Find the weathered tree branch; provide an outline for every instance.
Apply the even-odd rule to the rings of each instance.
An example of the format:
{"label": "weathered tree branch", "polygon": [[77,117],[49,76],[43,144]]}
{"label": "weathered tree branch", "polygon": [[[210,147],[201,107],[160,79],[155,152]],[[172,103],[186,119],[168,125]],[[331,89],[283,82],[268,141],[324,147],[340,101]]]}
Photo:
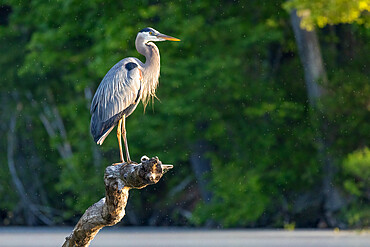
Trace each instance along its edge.
{"label": "weathered tree branch", "polygon": [[139,189],[143,188],[149,185],[157,183],[163,175],[166,172],[174,166],[170,165],[163,165],[157,157],[149,159],[148,157],[143,156],[140,164],[132,163],[128,164],[124,163],[108,166],[105,171],[104,179],[106,192],[106,196],[96,203],[87,209],[76,225],[71,235],[67,237],[62,247],[67,247],[76,246],[80,247],[84,246],[88,246],[100,229],[106,226],[111,226],[116,224],[121,221],[125,214],[125,209],[130,189],[134,188]]}

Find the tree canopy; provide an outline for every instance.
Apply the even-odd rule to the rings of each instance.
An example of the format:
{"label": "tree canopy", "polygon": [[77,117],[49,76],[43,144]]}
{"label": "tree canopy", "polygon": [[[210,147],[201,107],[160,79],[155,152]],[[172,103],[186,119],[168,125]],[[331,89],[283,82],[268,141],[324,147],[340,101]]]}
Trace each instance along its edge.
{"label": "tree canopy", "polygon": [[301,26],[308,30],[312,30],[316,25],[321,28],[325,27],[327,25],[339,24],[344,23],[351,23],[355,22],[361,24],[363,24],[369,27],[369,17],[368,13],[370,10],[370,0],[335,0],[331,1],[321,0],[291,0],[284,3],[284,7],[288,10],[297,9],[299,15],[302,19]]}

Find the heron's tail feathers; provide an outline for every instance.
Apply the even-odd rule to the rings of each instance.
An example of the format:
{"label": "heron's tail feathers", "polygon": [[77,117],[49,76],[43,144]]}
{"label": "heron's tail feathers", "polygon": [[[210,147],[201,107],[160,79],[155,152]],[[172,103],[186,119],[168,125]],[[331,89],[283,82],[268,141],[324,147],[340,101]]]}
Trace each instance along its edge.
{"label": "heron's tail feathers", "polygon": [[121,112],[115,115],[109,119],[105,121],[100,121],[97,114],[93,113],[91,118],[91,122],[90,126],[92,137],[93,135],[94,140],[97,144],[102,145],[104,141],[109,134],[118,123],[121,118],[122,120],[123,114],[124,116],[124,111],[121,111]]}
{"label": "heron's tail feathers", "polygon": [[100,145],[102,145],[104,141],[109,134],[113,129],[115,126],[113,126],[107,130],[98,140],[96,143]]}
{"label": "heron's tail feathers", "polygon": [[94,142],[100,145],[102,145],[106,137],[107,137],[114,127],[116,125],[114,121],[109,121],[103,122],[98,119],[96,114],[93,114],[91,120],[90,128],[92,136],[93,136]]}

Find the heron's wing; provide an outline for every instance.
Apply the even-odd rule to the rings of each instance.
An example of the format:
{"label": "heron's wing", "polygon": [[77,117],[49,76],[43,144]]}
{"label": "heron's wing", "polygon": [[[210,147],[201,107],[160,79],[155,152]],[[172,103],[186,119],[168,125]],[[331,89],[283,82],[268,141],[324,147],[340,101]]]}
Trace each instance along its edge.
{"label": "heron's wing", "polygon": [[141,79],[142,75],[140,70],[141,66],[136,60],[128,58],[122,60],[111,68],[105,76],[99,86],[93,98],[90,111],[92,115],[91,122],[91,131],[95,139],[99,139],[109,128],[111,131],[116,123],[114,118],[113,122],[111,119],[132,105],[137,103],[140,97],[141,85]]}

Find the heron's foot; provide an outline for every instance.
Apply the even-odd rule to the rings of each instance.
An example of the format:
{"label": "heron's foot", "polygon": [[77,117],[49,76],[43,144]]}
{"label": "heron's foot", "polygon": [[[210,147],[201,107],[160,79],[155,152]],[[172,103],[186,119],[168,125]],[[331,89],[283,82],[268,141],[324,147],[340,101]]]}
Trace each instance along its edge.
{"label": "heron's foot", "polygon": [[126,162],[118,162],[116,163],[111,164],[114,165],[112,166],[118,165]]}
{"label": "heron's foot", "polygon": [[124,165],[129,164],[137,164],[137,162],[130,160],[126,160],[128,161],[123,161],[111,164],[113,165],[117,165],[122,164]]}
{"label": "heron's foot", "polygon": [[135,162],[130,159],[128,159],[127,164],[134,164],[132,163],[138,164]]}
{"label": "heron's foot", "polygon": [[111,165],[116,165],[130,163],[123,160],[121,160],[121,162],[114,163]]}

